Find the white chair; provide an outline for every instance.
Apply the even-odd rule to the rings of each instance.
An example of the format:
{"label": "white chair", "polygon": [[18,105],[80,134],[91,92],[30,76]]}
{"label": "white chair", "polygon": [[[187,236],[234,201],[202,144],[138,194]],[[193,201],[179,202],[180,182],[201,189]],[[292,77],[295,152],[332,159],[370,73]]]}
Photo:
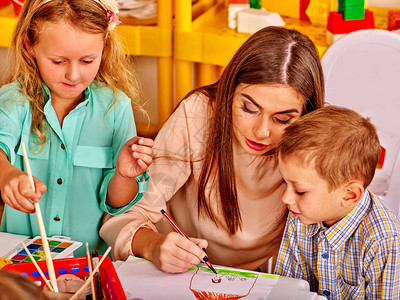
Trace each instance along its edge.
{"label": "white chair", "polygon": [[322,58],[322,63],[326,84],[326,102],[336,105],[351,108],[364,116],[368,116],[377,129],[381,145],[386,150],[384,163],[381,169],[377,169],[373,180],[369,188],[384,199],[395,212],[400,213],[400,34],[378,29],[371,29],[352,32],[343,37],[330,46]]}

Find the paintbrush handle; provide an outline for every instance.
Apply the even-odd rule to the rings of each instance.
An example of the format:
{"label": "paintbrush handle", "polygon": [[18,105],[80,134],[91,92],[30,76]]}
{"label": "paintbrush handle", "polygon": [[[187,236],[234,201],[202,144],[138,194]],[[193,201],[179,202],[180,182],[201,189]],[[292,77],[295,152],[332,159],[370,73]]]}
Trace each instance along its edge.
{"label": "paintbrush handle", "polygon": [[49,284],[47,279],[34,258],[31,253],[26,246],[22,240],[21,243],[24,249],[27,253],[27,254],[31,260],[37,270],[42,278],[45,284],[46,284],[50,291],[54,291],[51,285]]}
{"label": "paintbrush handle", "polygon": [[92,273],[86,280],[82,287],[77,291],[75,293],[69,300],[72,300],[77,299],[80,293],[85,290],[90,283],[93,277],[96,273],[103,262],[104,260],[107,256],[111,249],[111,247],[108,247],[108,248],[104,254],[99,262],[99,263],[94,269]]}
{"label": "paintbrush handle", "polygon": [[[55,292],[58,292],[58,290],[56,278],[50,250],[48,243],[47,236],[40,208],[39,203],[35,202],[34,206],[37,218],[38,224],[44,250],[46,262],[47,267],[51,284],[53,287]],[[35,191],[35,187],[31,170],[30,165],[25,146],[24,142],[21,142],[21,146],[23,154],[24,161],[27,172],[33,191]]]}
{"label": "paintbrush handle", "polygon": [[48,242],[47,237],[40,208],[39,203],[34,203],[39,229],[42,241],[42,243],[45,255],[46,263],[48,270],[50,280],[51,284],[56,292],[58,292],[58,288],[56,278],[53,262],[51,257],[51,253]]}

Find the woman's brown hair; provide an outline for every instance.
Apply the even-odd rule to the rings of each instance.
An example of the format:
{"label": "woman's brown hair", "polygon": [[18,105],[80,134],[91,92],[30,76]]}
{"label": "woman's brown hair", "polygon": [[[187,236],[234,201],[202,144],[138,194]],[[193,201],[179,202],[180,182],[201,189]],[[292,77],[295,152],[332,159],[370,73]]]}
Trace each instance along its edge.
{"label": "woman's brown hair", "polygon": [[278,27],[266,27],[253,34],[238,50],[226,67],[220,79],[216,83],[191,91],[188,96],[199,91],[210,99],[211,123],[208,130],[204,163],[199,180],[198,203],[199,214],[205,212],[215,223],[215,217],[207,202],[206,186],[213,179],[218,187],[218,192],[223,215],[229,232],[233,234],[241,228],[241,217],[237,197],[236,181],[233,160],[232,133],[232,103],[235,89],[240,84],[287,86],[292,88],[305,98],[304,104],[303,115],[323,106],[324,100],[324,85],[323,74],[318,53],[312,41],[306,36],[295,30]]}

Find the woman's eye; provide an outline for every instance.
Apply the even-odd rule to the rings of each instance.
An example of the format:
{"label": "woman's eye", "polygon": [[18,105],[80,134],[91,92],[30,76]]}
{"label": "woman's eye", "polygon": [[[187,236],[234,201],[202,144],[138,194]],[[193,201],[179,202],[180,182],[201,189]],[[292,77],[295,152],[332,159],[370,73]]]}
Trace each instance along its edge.
{"label": "woman's eye", "polygon": [[60,61],[56,60],[58,61],[53,61],[54,64],[58,64],[57,65],[62,63],[64,61]]}
{"label": "woman's eye", "polygon": [[82,60],[82,63],[85,64],[89,64],[93,62],[92,60]]}
{"label": "woman's eye", "polygon": [[295,191],[296,194],[300,196],[304,194],[305,194],[305,192]]}
{"label": "woman's eye", "polygon": [[254,114],[258,112],[259,111],[249,109],[245,103],[243,103],[241,107],[242,110],[247,113]]}
{"label": "woman's eye", "polygon": [[292,119],[291,118],[285,119],[275,118],[277,122],[282,124],[287,125],[291,122]]}

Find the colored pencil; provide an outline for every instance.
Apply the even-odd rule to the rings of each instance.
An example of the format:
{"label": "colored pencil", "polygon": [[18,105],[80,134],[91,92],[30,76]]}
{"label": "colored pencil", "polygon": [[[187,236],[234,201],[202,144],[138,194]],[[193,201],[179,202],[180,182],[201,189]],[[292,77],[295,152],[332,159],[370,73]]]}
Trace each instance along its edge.
{"label": "colored pencil", "polygon": [[[36,213],[39,229],[42,241],[44,251],[51,285],[52,285],[55,292],[58,292],[58,288],[55,273],[50,250],[49,246],[46,232],[40,208],[39,203],[34,203],[34,206]],[[21,146],[23,154],[24,161],[27,172],[33,191],[35,191],[35,187],[31,170],[26,150],[24,142],[21,142]]]}
{"label": "colored pencil", "polygon": [[[189,238],[180,228],[175,222],[169,215],[169,214],[162,209],[161,208],[161,212],[163,215],[169,222],[178,233],[190,240]],[[216,274],[217,274],[216,270],[214,268],[211,264],[207,255],[205,255],[203,259],[204,262],[207,266],[209,268]],[[205,250],[203,247],[203,251],[205,252]]]}

